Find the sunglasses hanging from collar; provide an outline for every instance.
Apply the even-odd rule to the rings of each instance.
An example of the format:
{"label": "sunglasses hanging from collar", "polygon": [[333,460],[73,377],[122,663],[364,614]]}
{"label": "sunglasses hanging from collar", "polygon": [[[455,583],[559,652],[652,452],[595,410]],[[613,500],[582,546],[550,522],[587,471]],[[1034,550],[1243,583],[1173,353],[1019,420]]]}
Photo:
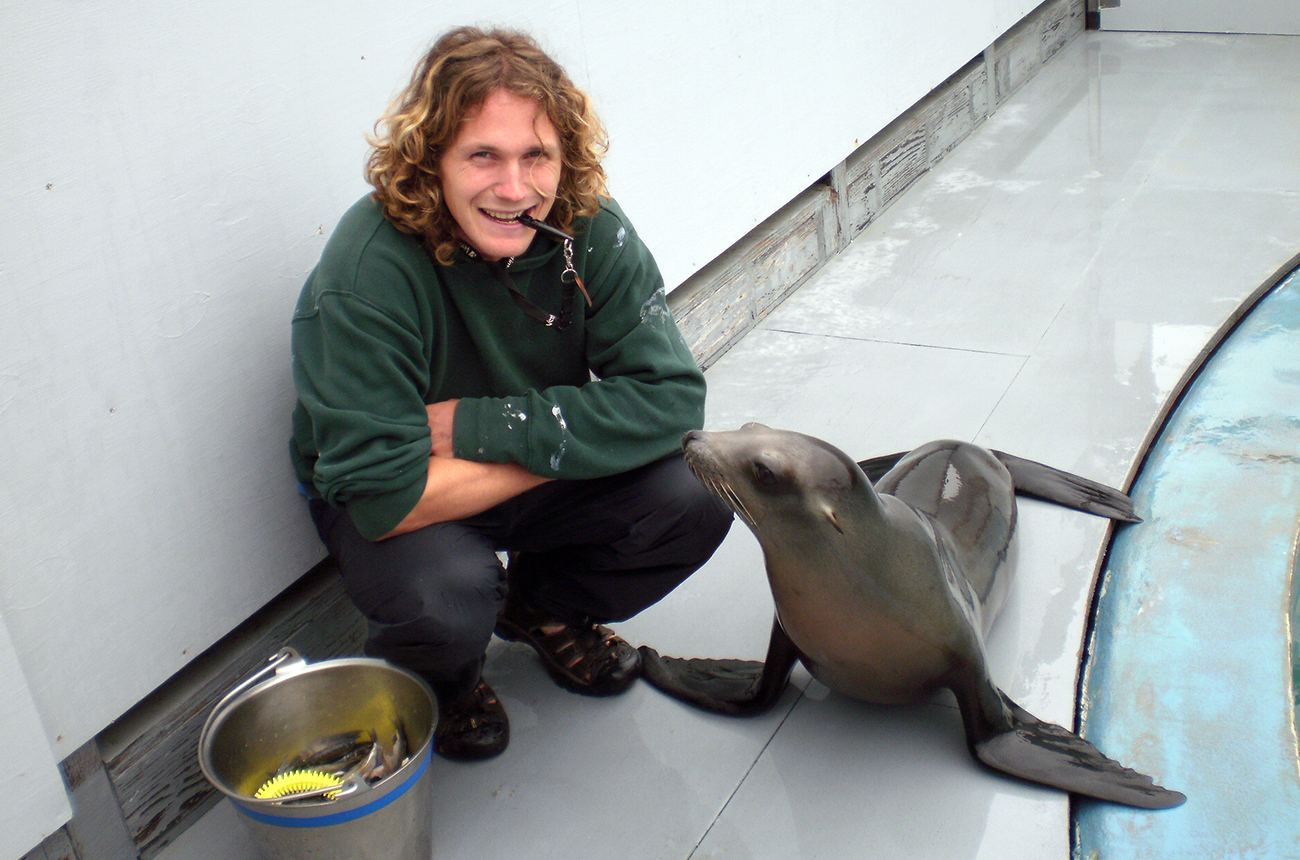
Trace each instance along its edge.
{"label": "sunglasses hanging from collar", "polygon": [[[551,226],[522,214],[516,219],[525,226],[563,243],[565,268],[561,275],[561,281],[565,288],[559,313],[553,314],[546,311],[525,297],[515,284],[499,261],[486,261],[498,279],[503,284],[518,307],[530,318],[546,326],[562,330],[572,323],[575,300],[575,288],[581,292],[590,307],[591,299],[573,264],[573,237]],[[474,253],[472,248],[462,245],[464,249],[473,256],[481,256]]]}

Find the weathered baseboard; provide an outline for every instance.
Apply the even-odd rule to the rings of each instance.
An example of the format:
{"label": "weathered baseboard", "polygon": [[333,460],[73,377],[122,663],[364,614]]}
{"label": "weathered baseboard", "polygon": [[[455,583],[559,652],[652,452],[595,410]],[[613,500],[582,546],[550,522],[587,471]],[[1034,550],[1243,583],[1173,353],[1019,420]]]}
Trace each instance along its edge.
{"label": "weathered baseboard", "polygon": [[331,561],[323,562],[61,764],[74,805],[74,820],[27,856],[27,860],[150,860],[221,799],[201,773],[197,756],[199,733],[213,706],[230,690],[261,667],[284,646],[293,647],[310,661],[361,653],[366,624],[342,590],[341,581]]}
{"label": "weathered baseboard", "polygon": [[[697,359],[706,368],[845,246],[989,116],[1067,42],[1084,31],[1085,0],[1049,0],[826,175],[671,293],[668,302]],[[27,855],[26,860],[151,860],[220,798],[198,771],[198,734],[212,707],[226,693],[287,644],[312,661],[361,652],[365,623],[344,595],[337,572],[327,560],[68,759],[61,766],[75,805],[74,820]]]}
{"label": "weathered baseboard", "polygon": [[124,822],[142,860],[152,858],[176,837],[195,815],[205,811],[221,799],[199,770],[197,752],[200,731],[212,707],[231,689],[266,664],[267,660],[285,646],[292,647],[310,661],[360,654],[365,636],[365,622],[341,589],[341,581],[332,563],[327,560],[204,655],[203,665],[189,667],[184,678],[174,679],[157,694],[114,723],[97,738],[110,784],[119,800]]}
{"label": "weathered baseboard", "polygon": [[669,294],[669,304],[700,365],[709,366],[894,202],[910,185],[936,165],[1041,68],[1062,47],[1085,30],[1085,0],[1048,0],[955,74],[841,162],[838,166]]}

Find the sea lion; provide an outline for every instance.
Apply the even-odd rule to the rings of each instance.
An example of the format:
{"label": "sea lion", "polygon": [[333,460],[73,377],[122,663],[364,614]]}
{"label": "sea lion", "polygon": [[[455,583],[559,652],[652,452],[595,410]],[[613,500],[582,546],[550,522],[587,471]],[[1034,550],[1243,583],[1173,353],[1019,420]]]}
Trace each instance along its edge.
{"label": "sea lion", "polygon": [[1029,461],[955,441],[934,441],[907,453],[857,462],[824,440],[749,423],[736,432],[688,432],[683,443],[686,459],[698,479],[728,504],[760,540],[777,613],[765,662],[666,658],[643,646],[643,676],[662,691],[707,710],[738,715],[759,713],[773,706],[784,689],[796,659],[831,689],[869,702],[891,704],[913,701],[943,687],[955,693],[972,755],[985,766],[1034,782],[1117,803],[1151,809],[1177,806],[1186,798],[1104,756],[1090,743],[1061,726],[1039,720],[1011,701],[990,679],[983,640],[1001,605],[1013,565],[1017,491],[1097,515],[1137,522],[1130,499],[1118,490]]}

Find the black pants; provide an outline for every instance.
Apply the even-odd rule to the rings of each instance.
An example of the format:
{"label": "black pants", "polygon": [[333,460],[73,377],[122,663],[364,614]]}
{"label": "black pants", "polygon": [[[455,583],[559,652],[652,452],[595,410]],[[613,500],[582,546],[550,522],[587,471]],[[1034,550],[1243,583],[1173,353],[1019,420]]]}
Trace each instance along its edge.
{"label": "black pants", "polygon": [[496,551],[514,552],[508,582],[526,602],[568,623],[617,621],[628,618],[661,599],[711,557],[731,524],[731,511],[698,484],[679,454],[623,474],[600,479],[546,483],[472,518],[433,525],[376,543],[360,536],[347,513],[314,500],[310,509],[321,538],[339,565],[346,591],[369,624],[366,652],[421,674],[435,684],[455,682],[478,671],[507,591],[507,576]]}

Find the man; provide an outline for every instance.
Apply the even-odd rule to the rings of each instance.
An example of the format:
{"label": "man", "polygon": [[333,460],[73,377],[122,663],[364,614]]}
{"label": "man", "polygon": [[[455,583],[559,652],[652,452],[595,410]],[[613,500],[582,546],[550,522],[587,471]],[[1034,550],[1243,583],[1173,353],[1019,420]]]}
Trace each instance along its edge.
{"label": "man", "polygon": [[[480,673],[491,634],[528,643],[563,687],[592,696],[623,692],[639,674],[639,654],[602,624],[627,618],[660,599],[707,560],[730,527],[730,513],[695,481],[680,458],[679,437],[703,423],[704,381],[669,313],[658,268],[617,204],[605,194],[604,131],[586,97],[530,39],[516,33],[460,28],[439,38],[378,125],[366,175],[376,190],[345,213],[302,292],[293,321],[294,377],[300,400],[294,413],[293,458],[319,533],[338,563],[349,596],[369,621],[367,651],[425,676],[438,694],[440,713],[434,748],[449,759],[481,759],[501,753],[508,741],[507,714]],[[508,575],[497,552],[510,552]]]}

